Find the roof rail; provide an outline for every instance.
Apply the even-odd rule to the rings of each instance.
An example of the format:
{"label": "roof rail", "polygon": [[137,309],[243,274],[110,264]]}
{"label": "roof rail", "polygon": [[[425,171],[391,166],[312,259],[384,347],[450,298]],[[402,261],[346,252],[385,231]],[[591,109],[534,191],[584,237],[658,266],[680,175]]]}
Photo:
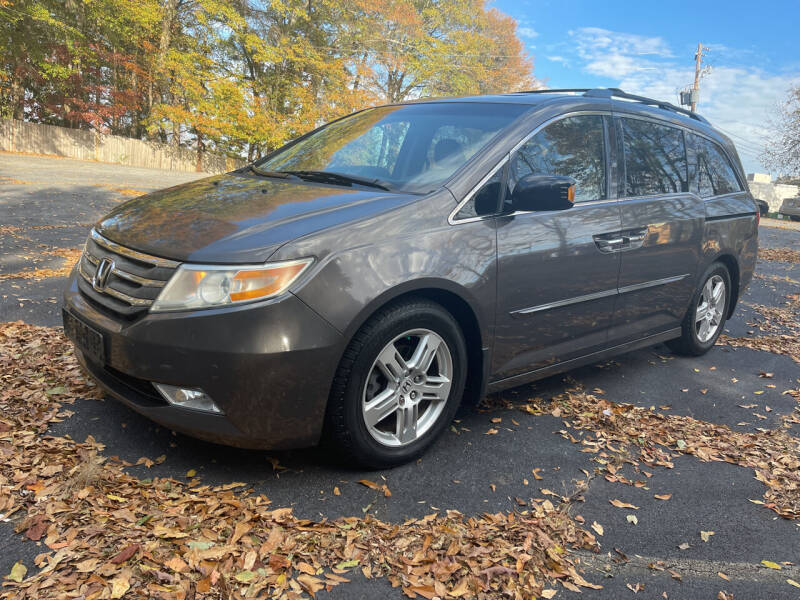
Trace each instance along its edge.
{"label": "roof rail", "polygon": [[676,106],[670,103],[642,96],[635,95],[627,93],[618,88],[596,88],[592,89],[584,88],[575,88],[573,89],[557,89],[531,90],[520,93],[583,93],[585,97],[614,98],[621,98],[660,108],[688,116],[702,123],[710,124],[705,118],[693,111]]}

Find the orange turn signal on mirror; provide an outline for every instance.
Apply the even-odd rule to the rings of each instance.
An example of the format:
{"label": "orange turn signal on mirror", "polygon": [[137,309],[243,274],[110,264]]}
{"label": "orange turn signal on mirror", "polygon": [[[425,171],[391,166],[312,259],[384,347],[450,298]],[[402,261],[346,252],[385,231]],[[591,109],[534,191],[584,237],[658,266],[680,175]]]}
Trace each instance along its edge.
{"label": "orange turn signal on mirror", "polygon": [[239,271],[232,279],[229,295],[232,302],[257,299],[272,296],[286,289],[307,266],[309,262],[300,262],[267,269],[247,270]]}
{"label": "orange turn signal on mirror", "polygon": [[570,203],[574,203],[575,199],[575,187],[574,185],[570,185],[568,189],[568,198],[567,198]]}

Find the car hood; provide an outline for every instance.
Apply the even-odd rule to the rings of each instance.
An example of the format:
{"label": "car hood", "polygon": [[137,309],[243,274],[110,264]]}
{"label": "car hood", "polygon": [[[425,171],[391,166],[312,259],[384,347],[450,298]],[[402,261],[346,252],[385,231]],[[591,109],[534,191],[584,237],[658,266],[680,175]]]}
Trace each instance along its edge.
{"label": "car hood", "polygon": [[338,187],[246,176],[235,173],[208,178],[147,194],[118,206],[96,224],[95,229],[105,237],[121,245],[153,255],[180,261],[207,263],[257,263],[265,261],[282,245],[288,241],[317,231],[375,215],[414,200],[419,196],[367,189]]}

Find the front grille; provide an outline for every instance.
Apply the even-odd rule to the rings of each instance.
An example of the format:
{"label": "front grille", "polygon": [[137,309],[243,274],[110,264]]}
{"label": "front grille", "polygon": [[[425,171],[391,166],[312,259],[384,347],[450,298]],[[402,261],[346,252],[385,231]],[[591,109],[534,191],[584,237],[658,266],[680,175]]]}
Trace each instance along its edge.
{"label": "front grille", "polygon": [[[108,240],[92,229],[78,266],[79,272],[78,286],[82,294],[94,303],[118,315],[130,318],[147,311],[180,263],[166,259],[151,256],[126,248]],[[94,279],[99,266],[104,259],[112,261],[105,284],[96,285]]]}

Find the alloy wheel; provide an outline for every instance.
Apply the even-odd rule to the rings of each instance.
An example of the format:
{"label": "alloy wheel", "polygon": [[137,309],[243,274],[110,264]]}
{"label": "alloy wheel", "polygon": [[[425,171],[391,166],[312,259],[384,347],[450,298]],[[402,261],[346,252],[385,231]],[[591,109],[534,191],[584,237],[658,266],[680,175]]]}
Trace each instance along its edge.
{"label": "alloy wheel", "polygon": [[453,373],[453,360],[450,350],[442,337],[430,329],[414,329],[401,334],[384,346],[371,367],[362,395],[362,416],[368,432],[380,444],[391,447],[407,446],[421,437],[433,427],[445,409],[451,388]]}
{"label": "alloy wheel", "polygon": [[698,339],[701,343],[705,343],[712,339],[720,327],[723,321],[723,312],[725,308],[726,298],[725,280],[719,275],[713,275],[706,282],[702,289],[695,314],[695,331]]}

